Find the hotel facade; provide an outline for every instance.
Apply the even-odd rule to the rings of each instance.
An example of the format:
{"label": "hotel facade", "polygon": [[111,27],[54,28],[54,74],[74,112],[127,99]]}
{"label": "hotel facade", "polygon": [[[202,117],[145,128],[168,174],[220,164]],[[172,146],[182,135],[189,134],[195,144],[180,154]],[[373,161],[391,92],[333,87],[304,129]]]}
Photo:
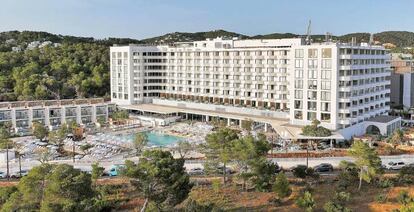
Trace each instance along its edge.
{"label": "hotel facade", "polygon": [[321,121],[321,125],[335,132],[340,137],[346,139],[363,134],[373,129],[384,135],[388,135],[401,124],[401,119],[387,116],[390,106],[390,71],[389,54],[383,47],[366,44],[353,44],[330,42],[306,44],[303,38],[256,40],[245,40],[216,38],[202,41],[176,43],[169,45],[142,46],[136,45],[110,47],[111,87],[111,102],[132,111],[156,113],[175,115],[182,114],[201,115],[202,120],[209,121],[209,116],[228,117],[228,123],[240,123],[243,117],[268,124],[283,137],[294,139],[300,138],[300,127],[309,124],[315,119]]}

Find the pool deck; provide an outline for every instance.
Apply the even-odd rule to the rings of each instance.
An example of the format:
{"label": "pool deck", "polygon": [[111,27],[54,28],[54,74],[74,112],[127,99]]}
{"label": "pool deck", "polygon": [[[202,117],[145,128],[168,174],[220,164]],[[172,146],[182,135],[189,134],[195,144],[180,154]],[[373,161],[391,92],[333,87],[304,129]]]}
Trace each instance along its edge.
{"label": "pool deck", "polygon": [[[182,107],[171,106],[154,104],[137,104],[135,105],[121,106],[126,109],[142,111],[155,113],[162,114],[187,113],[207,116],[216,117],[220,117],[233,119],[240,120],[244,120],[248,119],[257,122],[270,124],[274,130],[278,133],[281,138],[286,139],[306,139],[310,138],[301,135],[303,126],[290,125],[289,119],[277,118],[264,116],[260,116],[248,114],[235,113],[215,111]],[[322,138],[318,138],[312,137],[314,139],[343,139],[343,136],[337,132],[332,132],[332,136]]]}

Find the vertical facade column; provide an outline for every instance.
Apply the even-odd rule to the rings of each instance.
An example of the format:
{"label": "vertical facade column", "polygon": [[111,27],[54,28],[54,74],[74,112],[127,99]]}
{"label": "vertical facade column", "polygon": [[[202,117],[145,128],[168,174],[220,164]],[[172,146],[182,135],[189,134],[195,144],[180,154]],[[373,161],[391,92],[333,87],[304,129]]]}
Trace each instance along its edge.
{"label": "vertical facade column", "polygon": [[208,115],[204,116],[206,117],[206,121],[208,124],[209,120],[209,116]]}
{"label": "vertical facade column", "polygon": [[61,125],[64,125],[66,122],[66,107],[65,106],[61,106]]}
{"label": "vertical facade column", "polygon": [[230,126],[231,124],[231,119],[229,117],[227,120],[227,126]]}
{"label": "vertical facade column", "polygon": [[50,126],[50,115],[49,117],[50,113],[49,107],[45,107],[45,115],[44,113],[45,117],[44,119],[45,121],[45,126]]}
{"label": "vertical facade column", "polygon": [[31,127],[32,127],[33,117],[33,108],[29,108],[28,111],[28,126]]}
{"label": "vertical facade column", "polygon": [[78,105],[76,107],[76,121],[78,124],[82,124],[81,113],[81,107],[82,106]]}
{"label": "vertical facade column", "polygon": [[15,130],[17,128],[16,121],[16,109],[12,108],[11,111],[11,118],[12,122],[12,126]]}
{"label": "vertical facade column", "polygon": [[106,123],[109,119],[109,105],[106,105],[105,110],[106,108],[105,118]]}
{"label": "vertical facade column", "polygon": [[98,122],[97,121],[96,114],[96,105],[92,105],[92,114],[91,119],[93,120],[90,120],[94,123]]}
{"label": "vertical facade column", "polygon": [[266,122],[264,126],[264,131],[267,132],[268,132],[268,124]]}

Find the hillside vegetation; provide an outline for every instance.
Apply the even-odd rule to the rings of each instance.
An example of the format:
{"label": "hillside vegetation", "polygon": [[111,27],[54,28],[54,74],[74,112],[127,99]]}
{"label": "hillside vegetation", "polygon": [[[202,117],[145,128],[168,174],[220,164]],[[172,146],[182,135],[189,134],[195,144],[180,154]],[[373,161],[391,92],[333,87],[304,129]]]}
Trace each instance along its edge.
{"label": "hillside vegetation", "polygon": [[[213,31],[189,33],[181,32],[169,33],[161,36],[140,40],[125,38],[118,38],[96,39],[89,37],[82,37],[58,35],[45,32],[23,31],[0,32],[0,101],[70,98],[97,97],[104,97],[109,95],[109,46],[117,44],[122,45],[131,44],[155,44],[190,41],[204,40],[208,38],[225,37],[237,37],[243,39],[274,39],[299,37],[303,35],[288,33],[278,33],[250,36],[223,30],[213,30]],[[405,31],[387,31],[374,34],[374,39],[382,43],[391,43],[399,47],[414,46],[414,33]],[[339,40],[345,42],[349,42],[353,36],[359,41],[369,41],[369,33],[353,33],[339,36],[332,36],[332,40]],[[312,35],[313,41],[320,41],[324,40],[324,35]],[[33,47],[33,42],[39,42]],[[46,45],[38,45],[42,42]]]}

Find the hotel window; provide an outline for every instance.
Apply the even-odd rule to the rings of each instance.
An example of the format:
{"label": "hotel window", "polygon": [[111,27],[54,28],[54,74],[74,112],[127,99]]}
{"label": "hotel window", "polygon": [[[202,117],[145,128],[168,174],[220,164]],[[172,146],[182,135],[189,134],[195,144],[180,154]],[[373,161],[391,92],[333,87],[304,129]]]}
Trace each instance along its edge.
{"label": "hotel window", "polygon": [[331,60],[329,59],[323,59],[322,62],[321,67],[323,68],[330,69],[332,65],[331,64]]}
{"label": "hotel window", "polygon": [[308,78],[311,79],[317,79],[317,70],[308,70]]}
{"label": "hotel window", "polygon": [[331,117],[332,116],[328,113],[321,113],[321,121],[330,121]]}
{"label": "hotel window", "polygon": [[322,102],[321,105],[321,111],[328,112],[330,112],[330,103],[324,102]]}
{"label": "hotel window", "polygon": [[323,48],[322,51],[322,58],[331,58],[332,56],[332,49],[330,48]]}
{"label": "hotel window", "polygon": [[308,57],[311,58],[317,58],[318,56],[318,50],[316,49],[308,49]]}
{"label": "hotel window", "polygon": [[308,68],[317,68],[318,66],[318,60],[314,59],[309,59],[308,62]]}
{"label": "hotel window", "polygon": [[295,111],[294,114],[294,118],[297,119],[303,119],[303,115],[302,111]]}
{"label": "hotel window", "polygon": [[295,88],[299,89],[303,89],[303,80],[295,80],[295,85],[294,83],[295,87]]}
{"label": "hotel window", "polygon": [[317,100],[317,91],[308,91],[308,95],[307,93],[308,97],[308,99],[311,100]]}
{"label": "hotel window", "polygon": [[321,79],[327,79],[327,80],[331,79],[331,70],[322,70],[321,73]]}
{"label": "hotel window", "polygon": [[327,91],[322,91],[321,94],[321,100],[324,101],[330,101],[331,99],[331,95],[330,97],[331,93]]}
{"label": "hotel window", "polygon": [[296,49],[295,52],[295,57],[298,58],[303,58],[304,57],[304,53],[303,49]]}
{"label": "hotel window", "polygon": [[308,110],[311,110],[316,111],[317,109],[317,102],[313,102],[309,101],[308,104]]}
{"label": "hotel window", "polygon": [[295,78],[303,78],[303,70],[295,70]]}
{"label": "hotel window", "polygon": [[308,89],[315,89],[316,91],[317,87],[317,80],[309,80],[308,83]]}
{"label": "hotel window", "polygon": [[312,121],[316,119],[316,112],[308,112],[307,115],[307,119],[310,121]]}
{"label": "hotel window", "polygon": [[301,101],[295,100],[294,103],[294,108],[297,109],[302,109],[303,107],[303,102]]}
{"label": "hotel window", "polygon": [[324,90],[330,90],[331,88],[331,82],[329,81],[322,81],[321,84],[321,89]]}
{"label": "hotel window", "polygon": [[295,68],[303,68],[303,60],[299,59],[296,59],[295,62]]}
{"label": "hotel window", "polygon": [[301,90],[295,90],[294,95],[296,99],[302,99],[303,97],[303,91]]}

